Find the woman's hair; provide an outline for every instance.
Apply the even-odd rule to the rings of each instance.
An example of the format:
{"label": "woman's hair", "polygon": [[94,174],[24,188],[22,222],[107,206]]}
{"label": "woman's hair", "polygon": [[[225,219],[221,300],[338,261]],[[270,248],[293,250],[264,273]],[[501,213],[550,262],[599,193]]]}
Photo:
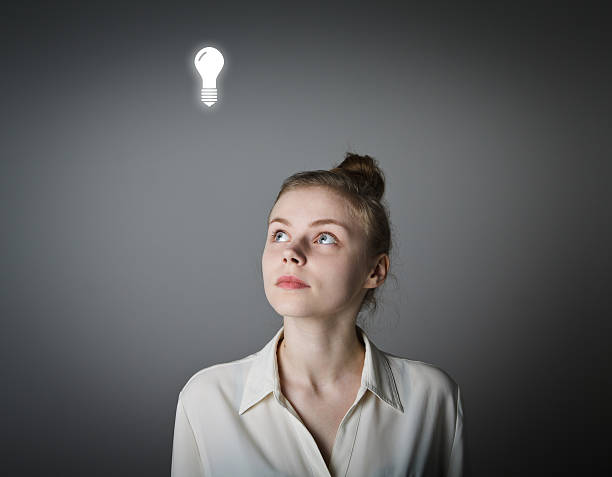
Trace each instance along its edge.
{"label": "woman's hair", "polygon": [[[390,218],[386,202],[383,198],[385,187],[385,177],[376,160],[368,155],[359,155],[351,152],[347,152],[343,161],[329,170],[317,170],[298,172],[285,179],[280,190],[268,215],[269,220],[272,209],[281,196],[286,192],[303,187],[324,186],[338,193],[347,200],[347,209],[354,220],[361,224],[366,238],[366,246],[364,252],[364,257],[372,266],[376,263],[370,262],[380,254],[385,253],[390,256],[392,248],[392,239]],[[368,289],[363,299],[359,312],[368,306],[372,315],[378,308],[377,291],[380,287]]]}

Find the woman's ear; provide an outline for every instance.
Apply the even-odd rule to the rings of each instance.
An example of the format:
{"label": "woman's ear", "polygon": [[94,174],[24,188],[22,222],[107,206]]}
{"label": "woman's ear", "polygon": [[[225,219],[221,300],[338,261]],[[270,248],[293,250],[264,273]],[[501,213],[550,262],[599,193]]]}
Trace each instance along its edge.
{"label": "woman's ear", "polygon": [[386,253],[379,256],[376,263],[370,272],[367,283],[367,288],[375,288],[382,284],[386,278],[389,269],[390,263],[388,255]]}

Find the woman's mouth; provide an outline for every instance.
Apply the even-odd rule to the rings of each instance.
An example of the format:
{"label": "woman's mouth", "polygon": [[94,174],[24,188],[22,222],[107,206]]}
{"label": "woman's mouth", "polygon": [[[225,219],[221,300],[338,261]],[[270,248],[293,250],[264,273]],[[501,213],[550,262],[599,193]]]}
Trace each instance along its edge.
{"label": "woman's mouth", "polygon": [[282,288],[287,289],[294,289],[305,288],[310,287],[306,283],[294,276],[284,275],[286,276],[282,276],[277,280],[276,285]]}
{"label": "woman's mouth", "polygon": [[301,284],[293,282],[281,282],[278,286],[282,288],[288,289],[292,289],[307,288],[308,286]]}

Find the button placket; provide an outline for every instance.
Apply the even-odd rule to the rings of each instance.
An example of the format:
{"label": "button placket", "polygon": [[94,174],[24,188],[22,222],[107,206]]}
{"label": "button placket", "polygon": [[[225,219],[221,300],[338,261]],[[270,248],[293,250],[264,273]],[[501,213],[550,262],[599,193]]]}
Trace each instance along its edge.
{"label": "button placket", "polygon": [[[290,418],[296,432],[296,433],[304,435],[309,444],[307,447],[303,445],[304,441],[300,438],[300,445],[303,451],[308,456],[307,461],[313,476],[332,477],[314,438],[297,413],[289,401],[281,393],[279,396],[279,402],[292,417]],[[318,465],[314,466],[312,465],[318,462]]]}
{"label": "button placket", "polygon": [[[357,394],[356,399],[343,418],[339,426],[331,453],[330,466],[333,471],[334,476],[346,475],[352,454],[353,447],[363,406],[358,405],[368,388],[361,386]],[[349,452],[342,452],[338,455],[343,446],[351,445]]]}

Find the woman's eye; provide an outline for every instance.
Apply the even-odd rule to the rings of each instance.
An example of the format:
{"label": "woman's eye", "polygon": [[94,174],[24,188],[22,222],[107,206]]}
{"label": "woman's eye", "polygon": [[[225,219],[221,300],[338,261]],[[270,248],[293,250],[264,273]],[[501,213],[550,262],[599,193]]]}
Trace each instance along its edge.
{"label": "woman's eye", "polygon": [[[327,233],[323,232],[325,233],[323,233],[318,237],[328,237],[334,240],[334,242],[331,242],[332,244],[336,242],[335,239],[331,234]],[[318,243],[320,243],[319,241]]]}
{"label": "woman's eye", "polygon": [[285,232],[278,230],[280,231],[275,231],[272,235],[273,242],[274,241],[276,241],[276,238],[279,233],[285,234],[283,233]]}
{"label": "woman's eye", "polygon": [[[331,242],[323,243],[318,240],[317,239],[317,243],[324,244],[335,244],[336,242],[335,236],[329,233],[325,232],[324,232],[319,235],[319,239],[321,237],[329,237],[325,240],[333,239],[333,242]],[[275,239],[278,237],[278,234],[286,234],[283,230],[278,230],[273,233],[271,237],[272,237],[273,242],[279,242]]]}

